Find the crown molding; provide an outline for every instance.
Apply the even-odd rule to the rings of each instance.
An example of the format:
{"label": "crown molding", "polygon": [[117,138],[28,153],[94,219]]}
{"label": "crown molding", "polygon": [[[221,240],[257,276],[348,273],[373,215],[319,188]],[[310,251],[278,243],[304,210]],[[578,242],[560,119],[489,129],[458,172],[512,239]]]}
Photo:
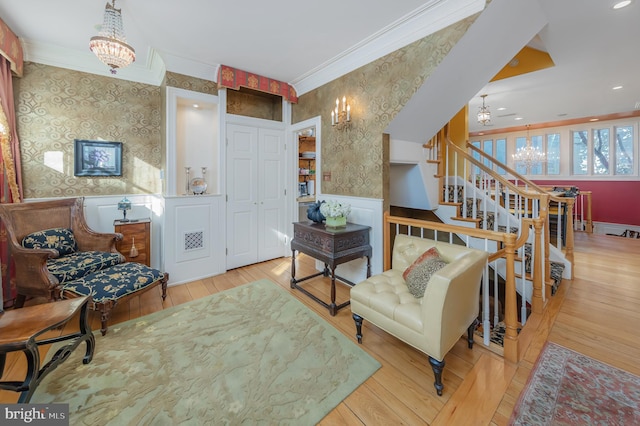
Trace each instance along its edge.
{"label": "crown molding", "polygon": [[323,85],[379,58],[483,10],[487,0],[431,0],[412,12],[392,23],[356,45],[290,82],[299,96]]}
{"label": "crown molding", "polygon": [[162,83],[166,70],[164,62],[158,53],[153,49],[149,49],[144,56],[145,61],[141,61],[141,54],[137,52],[136,61],[128,67],[118,70],[116,74],[111,74],[110,69],[96,58],[94,54],[89,51],[83,52],[54,45],[21,39],[25,61],[29,61],[57,67],[63,68],[109,77],[148,84],[158,86]]}
{"label": "crown molding", "polygon": [[[430,0],[417,9],[392,23],[354,46],[290,82],[295,89],[298,95],[302,95],[377,59],[463,19],[484,9],[487,0]],[[145,61],[141,61],[142,55],[137,51],[137,60],[130,66],[119,70],[115,75],[89,51],[84,52],[44,43],[21,39],[25,56],[25,60],[114,78],[160,86],[167,70],[178,73],[216,82],[219,64],[209,64],[162,52],[150,48],[145,56]]]}
{"label": "crown molding", "polygon": [[217,82],[218,74],[218,70],[221,64],[209,64],[166,53],[161,53],[162,58],[163,58],[167,68],[169,71],[210,81]]}

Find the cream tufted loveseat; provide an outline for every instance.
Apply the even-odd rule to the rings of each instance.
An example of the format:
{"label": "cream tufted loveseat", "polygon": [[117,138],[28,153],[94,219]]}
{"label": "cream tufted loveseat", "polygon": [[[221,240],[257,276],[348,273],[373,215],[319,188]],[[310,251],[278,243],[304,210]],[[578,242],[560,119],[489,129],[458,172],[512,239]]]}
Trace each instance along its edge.
{"label": "cream tufted loveseat", "polygon": [[[350,300],[357,331],[356,335],[358,342],[362,344],[362,321],[365,319],[394,336],[428,355],[435,377],[435,385],[438,395],[442,395],[442,371],[444,367],[444,356],[467,330],[469,347],[472,348],[473,339],[472,334],[479,310],[480,283],[488,256],[487,252],[437,241],[404,235],[396,235],[394,243],[392,261],[392,268],[357,284],[351,290]],[[423,253],[434,245],[448,264],[431,276],[423,298],[416,298],[410,293],[403,277],[403,272]]]}

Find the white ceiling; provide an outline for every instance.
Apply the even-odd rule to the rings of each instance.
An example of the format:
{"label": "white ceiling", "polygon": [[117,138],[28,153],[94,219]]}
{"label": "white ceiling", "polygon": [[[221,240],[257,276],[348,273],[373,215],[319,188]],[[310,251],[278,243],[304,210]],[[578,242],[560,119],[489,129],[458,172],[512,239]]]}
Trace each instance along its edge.
{"label": "white ceiling", "polygon": [[[156,68],[159,63],[174,72],[215,80],[218,65],[223,64],[290,83],[302,94],[309,84],[305,80],[322,68],[334,65],[334,79],[345,72],[344,65],[335,67],[337,62],[349,55],[357,67],[480,10],[484,7],[484,0],[325,0],[321,2],[301,2],[294,0],[269,0],[222,1],[192,0],[169,1],[147,0],[116,0],[115,7],[121,9],[128,44],[134,47],[137,56],[135,64],[118,72],[121,78],[144,81],[137,75],[144,71],[153,74],[146,82],[158,82]],[[23,41],[27,57],[37,62],[108,75],[108,71],[89,50],[89,39],[97,34],[102,21],[106,0],[0,0],[0,16]],[[353,53],[358,53],[366,62],[360,63]],[[385,39],[372,50],[371,43]],[[399,33],[399,27],[409,29]],[[313,81],[316,85],[326,83]]]}
{"label": "white ceiling", "polygon": [[[157,80],[164,70],[215,80],[217,65],[224,64],[287,82],[303,93],[373,59],[477,11],[482,9],[484,0],[325,0],[321,2],[302,2],[290,0],[227,2],[199,0],[162,1],[154,0],[116,0],[116,7],[122,9],[127,42],[136,49],[137,59],[135,65],[117,72],[119,77],[135,80],[142,71],[152,76],[147,81]],[[635,0],[629,7],[616,11],[610,9],[615,0],[530,0],[539,2],[549,21],[536,45],[548,51],[557,65],[553,68],[488,84],[470,102],[470,131],[482,130],[474,118],[481,101],[479,95],[485,93],[492,112],[492,129],[579,117],[633,111],[640,98],[640,80],[637,76],[640,63],[640,0]],[[97,34],[106,0],[0,0],[0,16],[24,42],[27,59],[109,76],[108,69],[98,61],[88,49],[89,38]],[[614,85],[624,85],[622,90],[612,91]],[[324,80],[316,76],[327,70]],[[486,50],[500,47],[487,45]],[[515,116],[524,118],[515,122]]]}
{"label": "white ceiling", "polygon": [[[619,0],[539,0],[543,11],[547,16],[549,22],[540,34],[535,46],[547,51],[555,62],[555,67],[491,83],[480,90],[470,102],[469,131],[493,130],[507,127],[635,111],[640,112],[636,105],[640,100],[640,80],[638,72],[640,68],[640,2],[636,0],[626,8],[613,10],[611,6]],[[477,123],[476,115],[482,102],[481,94],[487,94],[486,102],[492,113],[491,126],[483,126]],[[619,85],[624,87],[618,90],[611,89]],[[501,107],[507,108],[501,112],[497,109]],[[522,120],[514,119],[522,116]]]}

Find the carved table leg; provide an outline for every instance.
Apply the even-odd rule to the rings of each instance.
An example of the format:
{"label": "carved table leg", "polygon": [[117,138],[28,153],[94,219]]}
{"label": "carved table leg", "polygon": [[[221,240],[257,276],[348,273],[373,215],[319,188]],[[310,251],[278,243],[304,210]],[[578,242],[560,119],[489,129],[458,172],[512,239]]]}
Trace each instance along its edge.
{"label": "carved table leg", "polygon": [[83,363],[87,364],[91,362],[94,353],[95,345],[95,338],[92,332],[89,324],[88,317],[89,304],[85,303],[82,308],[80,314],[80,324],[79,326],[81,335],[79,339],[85,339],[86,343],[86,348],[85,355],[83,358]]}
{"label": "carved table leg", "polygon": [[329,311],[331,316],[335,316],[337,312],[337,306],[335,302],[336,298],[335,273],[335,267],[331,267],[331,303],[329,306]]}
{"label": "carved table leg", "polygon": [[294,283],[295,285],[295,276],[296,270],[295,266],[296,252],[295,250],[292,250],[292,256],[291,273],[290,288],[295,288]]}

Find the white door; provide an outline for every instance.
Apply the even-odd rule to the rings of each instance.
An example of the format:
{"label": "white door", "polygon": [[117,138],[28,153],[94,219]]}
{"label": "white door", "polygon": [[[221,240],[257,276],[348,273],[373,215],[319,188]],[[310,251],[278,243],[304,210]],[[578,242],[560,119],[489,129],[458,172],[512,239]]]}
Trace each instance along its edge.
{"label": "white door", "polygon": [[258,128],[249,126],[231,124],[227,126],[227,168],[228,172],[227,187],[227,230],[227,270],[250,264],[282,256],[284,252],[284,217],[285,213],[284,176],[285,159],[284,152],[284,131]]}
{"label": "white door", "polygon": [[258,218],[258,190],[257,186],[258,164],[258,154],[257,150],[258,128],[228,124],[227,129],[227,172],[228,176],[227,183],[227,270],[257,262],[257,247],[256,240],[258,232],[257,222]]}
{"label": "white door", "polygon": [[258,256],[257,261],[262,261],[279,257],[283,255],[283,242],[285,211],[285,178],[284,130],[259,129],[258,146],[258,179],[257,183],[259,200],[258,205]]}

